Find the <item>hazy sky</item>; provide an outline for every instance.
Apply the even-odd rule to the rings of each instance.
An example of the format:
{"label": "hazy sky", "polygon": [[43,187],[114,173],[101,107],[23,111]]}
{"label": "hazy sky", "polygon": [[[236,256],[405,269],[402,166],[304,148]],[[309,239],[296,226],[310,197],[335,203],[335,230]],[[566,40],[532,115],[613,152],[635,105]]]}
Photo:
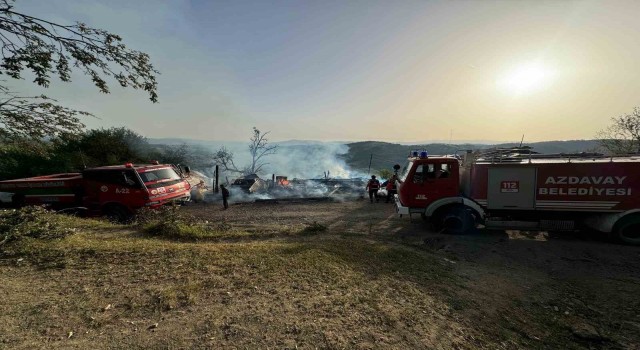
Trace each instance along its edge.
{"label": "hazy sky", "polygon": [[[122,89],[113,84],[110,96],[99,93],[84,76],[75,75],[72,85],[55,81],[45,93],[69,106],[90,111],[101,119],[86,119],[88,127],[127,126],[149,137],[183,137],[214,140],[243,140],[249,137],[252,126],[272,131],[272,139],[423,141],[429,140],[519,140],[523,133],[528,141],[591,138],[614,117],[640,106],[640,20],[640,1],[341,1],[325,0],[310,1],[104,0],[17,0],[16,9],[60,22],[81,21],[122,35],[130,47],[149,53],[159,71],[159,104],[151,104],[144,92]],[[9,81],[17,90],[32,93],[44,92],[27,83]]]}

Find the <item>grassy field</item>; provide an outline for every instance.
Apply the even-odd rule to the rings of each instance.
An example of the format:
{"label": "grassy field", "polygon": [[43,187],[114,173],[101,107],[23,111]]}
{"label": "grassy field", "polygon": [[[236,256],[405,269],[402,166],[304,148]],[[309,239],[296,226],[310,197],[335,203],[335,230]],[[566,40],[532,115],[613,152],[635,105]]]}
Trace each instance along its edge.
{"label": "grassy field", "polygon": [[[194,240],[184,235],[152,234],[148,225],[120,226],[99,221],[62,218],[55,227],[74,227],[62,238],[20,238],[3,245],[0,261],[0,348],[15,349],[52,348],[276,348],[280,349],[405,348],[633,348],[638,346],[638,250],[596,242],[568,242],[576,244],[598,244],[623,253],[616,258],[596,254],[584,259],[582,252],[566,260],[566,252],[543,269],[538,268],[539,261],[509,261],[543,244],[539,239],[509,239],[510,246],[498,252],[489,251],[504,244],[502,236],[462,237],[424,236],[421,225],[396,219],[388,206],[360,203],[331,203],[309,206],[294,204],[284,207],[234,206],[227,212],[209,207],[190,209],[202,224]],[[585,274],[564,274],[571,266]],[[603,266],[575,267],[596,261]],[[390,234],[390,229],[399,225],[403,230]],[[247,212],[255,213],[258,218],[246,219]]]}

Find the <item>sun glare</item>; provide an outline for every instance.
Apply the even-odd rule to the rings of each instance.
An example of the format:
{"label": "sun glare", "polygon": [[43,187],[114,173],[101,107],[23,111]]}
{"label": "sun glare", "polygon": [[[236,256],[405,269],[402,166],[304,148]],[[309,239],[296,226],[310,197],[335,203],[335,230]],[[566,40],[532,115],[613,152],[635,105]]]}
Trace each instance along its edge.
{"label": "sun glare", "polygon": [[502,79],[498,81],[498,85],[503,89],[510,93],[518,95],[531,93],[543,87],[550,82],[552,75],[552,71],[539,62],[530,62],[516,67],[505,74]]}

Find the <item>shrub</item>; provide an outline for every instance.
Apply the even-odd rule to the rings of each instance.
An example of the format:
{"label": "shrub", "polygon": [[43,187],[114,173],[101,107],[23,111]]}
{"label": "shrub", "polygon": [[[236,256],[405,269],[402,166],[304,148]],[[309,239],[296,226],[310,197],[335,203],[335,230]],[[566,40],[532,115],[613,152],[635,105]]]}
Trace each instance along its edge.
{"label": "shrub", "polygon": [[141,210],[137,216],[137,222],[142,228],[146,232],[152,235],[169,238],[194,239],[206,237],[211,235],[202,224],[195,218],[191,216],[183,214],[179,212],[180,207],[176,206],[167,206],[152,210]]}
{"label": "shrub", "polygon": [[75,232],[76,228],[70,227],[69,217],[49,211],[42,207],[34,206],[18,209],[4,210],[0,210],[0,246],[6,243],[19,240],[27,237],[37,239],[59,239]]}

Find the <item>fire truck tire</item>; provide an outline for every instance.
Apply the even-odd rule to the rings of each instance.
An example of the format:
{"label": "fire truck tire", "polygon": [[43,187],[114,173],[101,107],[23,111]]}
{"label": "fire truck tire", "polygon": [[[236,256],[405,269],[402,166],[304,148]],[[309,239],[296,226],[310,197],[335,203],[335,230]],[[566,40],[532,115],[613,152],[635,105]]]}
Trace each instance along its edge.
{"label": "fire truck tire", "polygon": [[104,207],[102,211],[103,211],[103,215],[107,217],[111,221],[122,223],[126,223],[131,220],[132,214],[124,206],[116,204],[109,204]]}
{"label": "fire truck tire", "polygon": [[615,224],[613,231],[613,238],[617,241],[621,243],[632,245],[640,245],[640,215],[631,215],[624,217]]}
{"label": "fire truck tire", "polygon": [[456,205],[445,210],[439,221],[439,225],[444,233],[451,234],[466,234],[473,233],[476,228],[476,219],[473,214],[473,210],[467,207]]}

